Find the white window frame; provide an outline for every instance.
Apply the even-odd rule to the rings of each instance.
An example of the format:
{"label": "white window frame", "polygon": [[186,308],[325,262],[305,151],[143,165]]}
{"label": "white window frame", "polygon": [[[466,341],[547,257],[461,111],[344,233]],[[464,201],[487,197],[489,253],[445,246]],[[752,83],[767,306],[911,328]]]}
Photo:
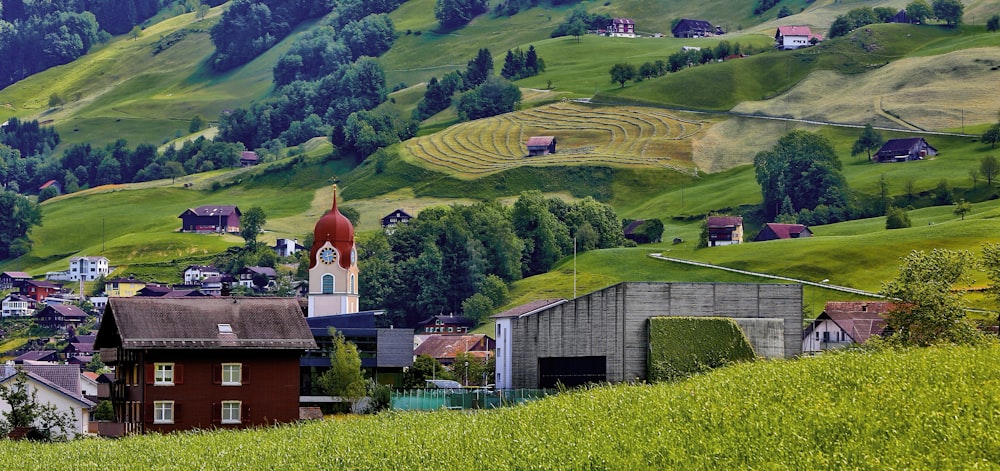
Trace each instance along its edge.
{"label": "white window frame", "polygon": [[221,366],[221,384],[224,386],[238,386],[242,385],[242,363],[223,363]]}
{"label": "white window frame", "polygon": [[242,423],[241,417],[242,407],[242,401],[223,401],[221,404],[221,408],[220,415],[222,424],[238,424]]}
{"label": "white window frame", "polygon": [[153,407],[154,413],[153,422],[155,424],[173,424],[175,420],[174,413],[174,401],[153,401]]}
{"label": "white window frame", "polygon": [[173,386],[176,371],[174,363],[154,363],[154,386]]}

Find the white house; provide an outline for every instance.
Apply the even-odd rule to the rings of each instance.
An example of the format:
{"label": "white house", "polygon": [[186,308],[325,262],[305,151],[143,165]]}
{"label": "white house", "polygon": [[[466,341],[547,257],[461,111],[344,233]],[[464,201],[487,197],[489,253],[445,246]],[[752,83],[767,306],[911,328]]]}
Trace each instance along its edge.
{"label": "white house", "polygon": [[881,301],[864,301],[834,302],[826,302],[825,310],[811,323],[803,330],[803,353],[814,353],[832,349],[841,348],[854,343],[865,343],[870,337],[880,335],[886,330],[885,314],[893,308],[893,303]]}
{"label": "white house", "polygon": [[184,285],[193,285],[198,284],[205,279],[214,276],[220,276],[221,272],[216,268],[212,266],[190,265],[183,271]]}
{"label": "white house", "polygon": [[33,311],[31,307],[32,301],[30,298],[19,294],[10,294],[1,301],[0,302],[0,310],[3,318],[14,317],[25,317],[33,315]]}
{"label": "white house", "polygon": [[293,255],[299,251],[304,250],[304,246],[298,243],[298,239],[278,238],[274,247],[273,247],[276,253],[279,257],[288,257]]}
{"label": "white house", "polygon": [[812,45],[814,41],[817,42],[824,40],[822,36],[812,33],[808,26],[779,26],[775,34],[775,45],[778,50],[791,50]]}
{"label": "white house", "polygon": [[512,389],[512,340],[511,323],[512,319],[523,317],[566,302],[566,299],[547,299],[534,301],[521,305],[491,316],[495,323],[495,337],[496,341],[495,356],[495,388],[500,390],[507,389]]}
{"label": "white house", "polygon": [[74,257],[70,259],[68,278],[71,281],[93,281],[103,276],[107,276],[110,272],[109,261],[106,257],[100,256],[98,257],[86,256]]}
{"label": "white house", "polygon": [[[59,412],[69,412],[74,418],[74,427],[71,435],[86,434],[89,426],[89,411],[95,404],[83,396],[80,381],[80,371],[78,365],[24,365],[20,366],[27,374],[25,386],[37,392],[37,401],[41,404],[53,404]],[[0,366],[0,385],[13,384],[18,367],[9,363]],[[9,404],[0,399],[0,412],[8,413],[11,409]]]}

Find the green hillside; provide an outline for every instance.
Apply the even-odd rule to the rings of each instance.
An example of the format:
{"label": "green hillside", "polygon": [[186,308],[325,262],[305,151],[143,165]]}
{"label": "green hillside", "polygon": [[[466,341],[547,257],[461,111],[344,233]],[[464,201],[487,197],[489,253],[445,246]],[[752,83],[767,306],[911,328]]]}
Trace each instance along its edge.
{"label": "green hillside", "polygon": [[807,467],[821,469],[967,469],[996,467],[1000,450],[1000,431],[994,426],[1000,373],[996,360],[1000,346],[975,348],[941,347],[916,350],[842,353],[787,361],[769,361],[735,365],[675,383],[619,385],[573,391],[515,407],[484,411],[462,412],[388,413],[342,420],[330,419],[249,431],[202,432],[131,437],[118,440],[86,440],[65,444],[6,443],[0,461],[3,468],[72,469],[91,465],[111,468],[244,470],[272,466],[284,469],[454,469],[475,465],[495,469],[784,469]]}

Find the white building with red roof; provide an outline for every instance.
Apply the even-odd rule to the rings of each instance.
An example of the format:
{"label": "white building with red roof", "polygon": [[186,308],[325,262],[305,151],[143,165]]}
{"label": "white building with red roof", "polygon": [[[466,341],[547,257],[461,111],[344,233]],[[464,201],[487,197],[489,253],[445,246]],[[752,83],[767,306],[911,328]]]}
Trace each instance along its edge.
{"label": "white building with red roof", "polygon": [[793,26],[779,26],[775,34],[776,48],[780,50],[791,50],[812,45],[823,40],[822,36],[817,34],[813,34],[808,26],[797,25]]}
{"label": "white building with red roof", "polygon": [[817,318],[804,329],[802,349],[804,353],[813,353],[831,349],[842,348],[855,343],[859,344],[864,343],[873,336],[882,335],[886,329],[885,314],[894,308],[893,303],[884,301],[858,301],[836,302],[832,301],[826,303],[824,310]]}

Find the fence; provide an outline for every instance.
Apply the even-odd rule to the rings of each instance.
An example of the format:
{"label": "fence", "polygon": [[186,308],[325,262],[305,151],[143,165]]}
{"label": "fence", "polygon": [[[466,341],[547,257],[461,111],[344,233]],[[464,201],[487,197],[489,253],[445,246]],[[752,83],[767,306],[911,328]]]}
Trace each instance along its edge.
{"label": "fence", "polygon": [[391,410],[427,410],[450,409],[460,410],[481,409],[491,409],[515,405],[545,397],[556,393],[556,390],[536,389],[496,390],[480,389],[463,390],[448,389],[413,389],[393,392],[391,396]]}

